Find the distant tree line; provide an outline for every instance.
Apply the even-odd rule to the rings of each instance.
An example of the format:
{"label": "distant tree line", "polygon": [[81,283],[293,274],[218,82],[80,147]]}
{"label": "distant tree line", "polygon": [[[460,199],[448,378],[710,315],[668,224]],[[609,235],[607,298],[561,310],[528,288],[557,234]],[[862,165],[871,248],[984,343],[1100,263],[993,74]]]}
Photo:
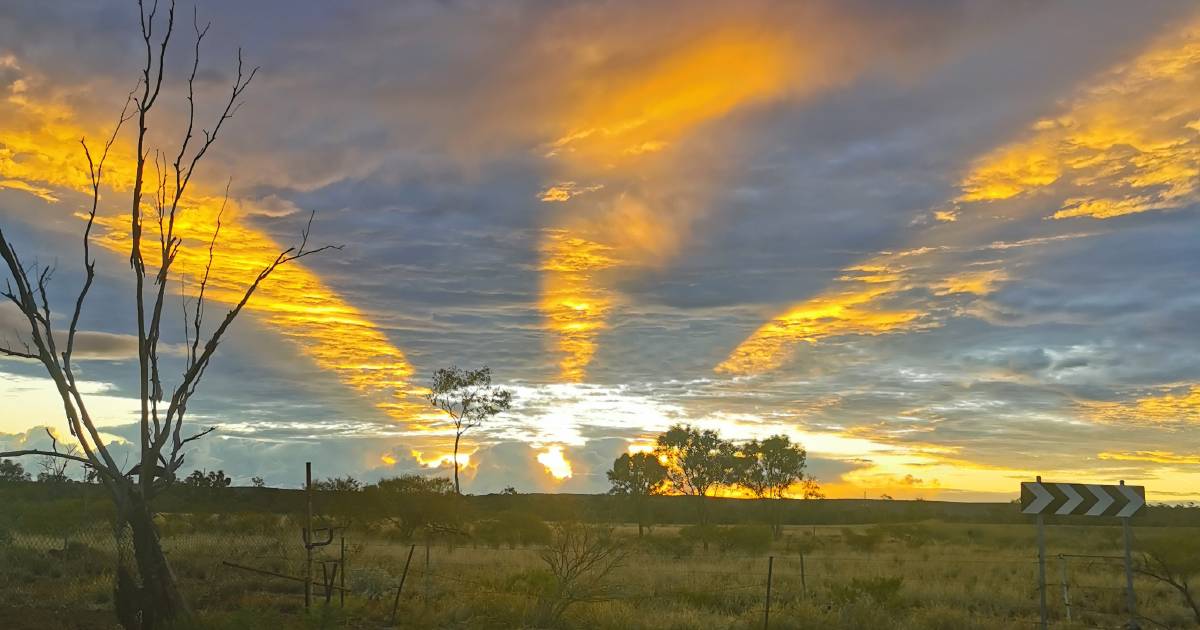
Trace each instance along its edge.
{"label": "distant tree line", "polygon": [[[697,497],[698,519],[701,526],[708,525],[708,498],[722,488],[743,492],[757,499],[782,499],[794,494],[806,499],[823,498],[816,480],[805,474],[807,455],[805,449],[785,435],[774,435],[763,440],[754,439],[738,444],[724,438],[715,430],[699,429],[689,425],[677,424],[658,436],[653,451],[624,454],[617,458],[607,475],[611,485],[610,493],[630,497],[641,536],[646,524],[647,498],[654,495],[679,494]],[[774,502],[764,502],[769,522],[776,536],[781,535],[781,522]]]}

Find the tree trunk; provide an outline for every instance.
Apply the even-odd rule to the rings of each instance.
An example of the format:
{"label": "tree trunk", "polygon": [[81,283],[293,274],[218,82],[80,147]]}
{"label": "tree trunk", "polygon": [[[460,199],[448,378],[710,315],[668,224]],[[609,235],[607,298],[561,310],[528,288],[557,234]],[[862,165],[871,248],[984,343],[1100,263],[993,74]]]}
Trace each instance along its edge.
{"label": "tree trunk", "polygon": [[457,456],[459,448],[459,444],[461,436],[461,433],[456,433],[456,437],[454,442],[453,455],[454,481],[456,494],[461,496],[461,492],[459,478],[459,464]]}
{"label": "tree trunk", "polygon": [[646,497],[641,495],[634,495],[635,516],[637,520],[638,528],[638,535],[639,539],[643,537],[644,530],[644,526],[646,519]]}
{"label": "tree trunk", "polygon": [[116,499],[119,511],[118,531],[128,526],[133,546],[136,579],[121,557],[117,570],[116,601],[119,619],[126,630],[152,630],[172,627],[190,614],[178,586],[175,576],[163,551],[153,519],[153,513],[142,497],[137,487],[130,485],[120,489],[121,496]]}

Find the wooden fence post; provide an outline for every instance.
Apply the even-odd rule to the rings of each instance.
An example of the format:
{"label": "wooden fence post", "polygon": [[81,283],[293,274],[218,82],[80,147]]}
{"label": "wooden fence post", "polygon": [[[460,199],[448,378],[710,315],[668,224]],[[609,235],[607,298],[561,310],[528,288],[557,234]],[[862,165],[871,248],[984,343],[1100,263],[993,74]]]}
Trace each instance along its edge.
{"label": "wooden fence post", "polygon": [[1068,582],[1068,574],[1067,559],[1065,555],[1059,554],[1061,569],[1061,584],[1063,600],[1066,614],[1066,618],[1069,623],[1072,619],[1072,613]]}
{"label": "wooden fence post", "polygon": [[768,563],[768,571],[766,583],[766,592],[764,614],[764,630],[769,630],[769,626],[771,599],[771,595],[773,572],[773,556],[769,556]]}
{"label": "wooden fence post", "polygon": [[312,588],[312,548],[311,544],[312,538],[312,495],[311,462],[306,462],[306,479],[305,483],[306,501],[306,522],[304,532],[304,539],[306,555],[304,588],[305,608],[307,613],[311,606]]}
{"label": "wooden fence post", "polygon": [[802,589],[802,593],[803,597],[807,598],[806,570],[805,561],[805,556],[802,551],[800,554],[800,574]]}
{"label": "wooden fence post", "polygon": [[398,607],[402,591],[404,586],[416,545],[412,544],[403,570],[400,582],[397,588],[390,620],[390,625],[395,625]]}

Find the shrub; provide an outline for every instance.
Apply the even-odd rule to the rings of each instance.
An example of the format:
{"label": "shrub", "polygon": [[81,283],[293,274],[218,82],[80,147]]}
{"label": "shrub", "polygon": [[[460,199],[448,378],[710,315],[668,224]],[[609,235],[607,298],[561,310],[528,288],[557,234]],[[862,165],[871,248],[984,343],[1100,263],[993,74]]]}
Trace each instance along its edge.
{"label": "shrub", "polygon": [[693,544],[678,535],[668,536],[659,536],[647,535],[636,542],[646,551],[653,554],[670,556],[677,559],[689,556],[693,553]]}
{"label": "shrub", "polygon": [[916,523],[912,524],[894,524],[880,527],[881,531],[885,533],[891,539],[903,543],[910,548],[918,548],[936,540],[932,529],[925,524]]}
{"label": "shrub", "polygon": [[549,526],[537,516],[528,512],[507,511],[497,514],[496,519],[477,522],[472,533],[481,542],[493,547],[498,547],[503,543],[511,547],[544,544],[551,540],[551,531]]}
{"label": "shrub", "polygon": [[379,567],[368,567],[347,572],[347,586],[356,596],[363,597],[370,601],[379,600],[387,593],[395,589],[394,581],[388,573]]}
{"label": "shrub", "polygon": [[869,553],[873,552],[882,541],[883,535],[882,531],[877,527],[872,527],[867,529],[860,533],[850,528],[842,528],[841,532],[844,542],[853,550]]}
{"label": "shrub", "polygon": [[678,536],[681,540],[693,545],[698,543],[707,545],[716,541],[719,533],[717,527],[712,525],[689,525],[680,528],[678,531]]}
{"label": "shrub", "polygon": [[717,544],[722,552],[733,551],[755,555],[761,555],[767,553],[770,549],[773,538],[771,527],[758,525],[737,525],[718,529]]}
{"label": "shrub", "polygon": [[903,577],[874,577],[872,578],[854,578],[849,583],[831,586],[831,598],[835,604],[843,607],[865,600],[883,607],[889,607],[897,602],[903,583]]}

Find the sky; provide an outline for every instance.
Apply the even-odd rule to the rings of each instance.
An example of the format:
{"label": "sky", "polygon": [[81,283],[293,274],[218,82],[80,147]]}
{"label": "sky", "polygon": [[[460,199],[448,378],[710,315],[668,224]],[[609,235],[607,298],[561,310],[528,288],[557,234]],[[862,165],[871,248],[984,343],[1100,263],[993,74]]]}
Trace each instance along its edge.
{"label": "sky", "polygon": [[[189,452],[185,468],[223,469],[239,484],[261,475],[270,485],[297,487],[309,460],[318,476],[351,475],[366,481],[406,473],[447,474],[452,434],[422,396],[437,368],[486,366],[515,396],[513,408],[464,438],[464,491],[604,492],[610,463],[679,421],[742,440],[784,432],[808,448],[809,471],[832,497],[1010,500],[1035,474],[1056,481],[1144,484],[1152,502],[1200,499],[1200,158],[1200,11],[1185,1],[728,2],[220,2],[201,3],[199,24],[211,23],[197,73],[198,117],[210,126],[235,76],[237,48],[259,72],[199,170],[182,217],[181,282],[171,286],[163,353],[181,362],[184,316],[228,187],[213,276],[212,309],[223,309],[266,260],[296,241],[313,211],[313,241],[343,246],[286,266],[268,281],[233,328],[188,409],[193,427],[218,427]],[[56,267],[50,299],[63,328],[82,279],[80,238],[89,195],[80,138],[99,143],[111,132],[142,62],[135,2],[8,2],[0,12],[0,227],[27,260]],[[79,376],[118,458],[136,435],[137,375],[127,218],[136,149],[126,128],[111,154],[96,233],[97,277],[81,321]],[[0,450],[47,445],[46,430],[67,433],[52,384],[36,362],[0,358]],[[173,152],[182,136],[194,33],[186,2],[168,54],[163,99],[150,124],[151,146]],[[0,305],[0,340],[20,340],[18,314]]]}

